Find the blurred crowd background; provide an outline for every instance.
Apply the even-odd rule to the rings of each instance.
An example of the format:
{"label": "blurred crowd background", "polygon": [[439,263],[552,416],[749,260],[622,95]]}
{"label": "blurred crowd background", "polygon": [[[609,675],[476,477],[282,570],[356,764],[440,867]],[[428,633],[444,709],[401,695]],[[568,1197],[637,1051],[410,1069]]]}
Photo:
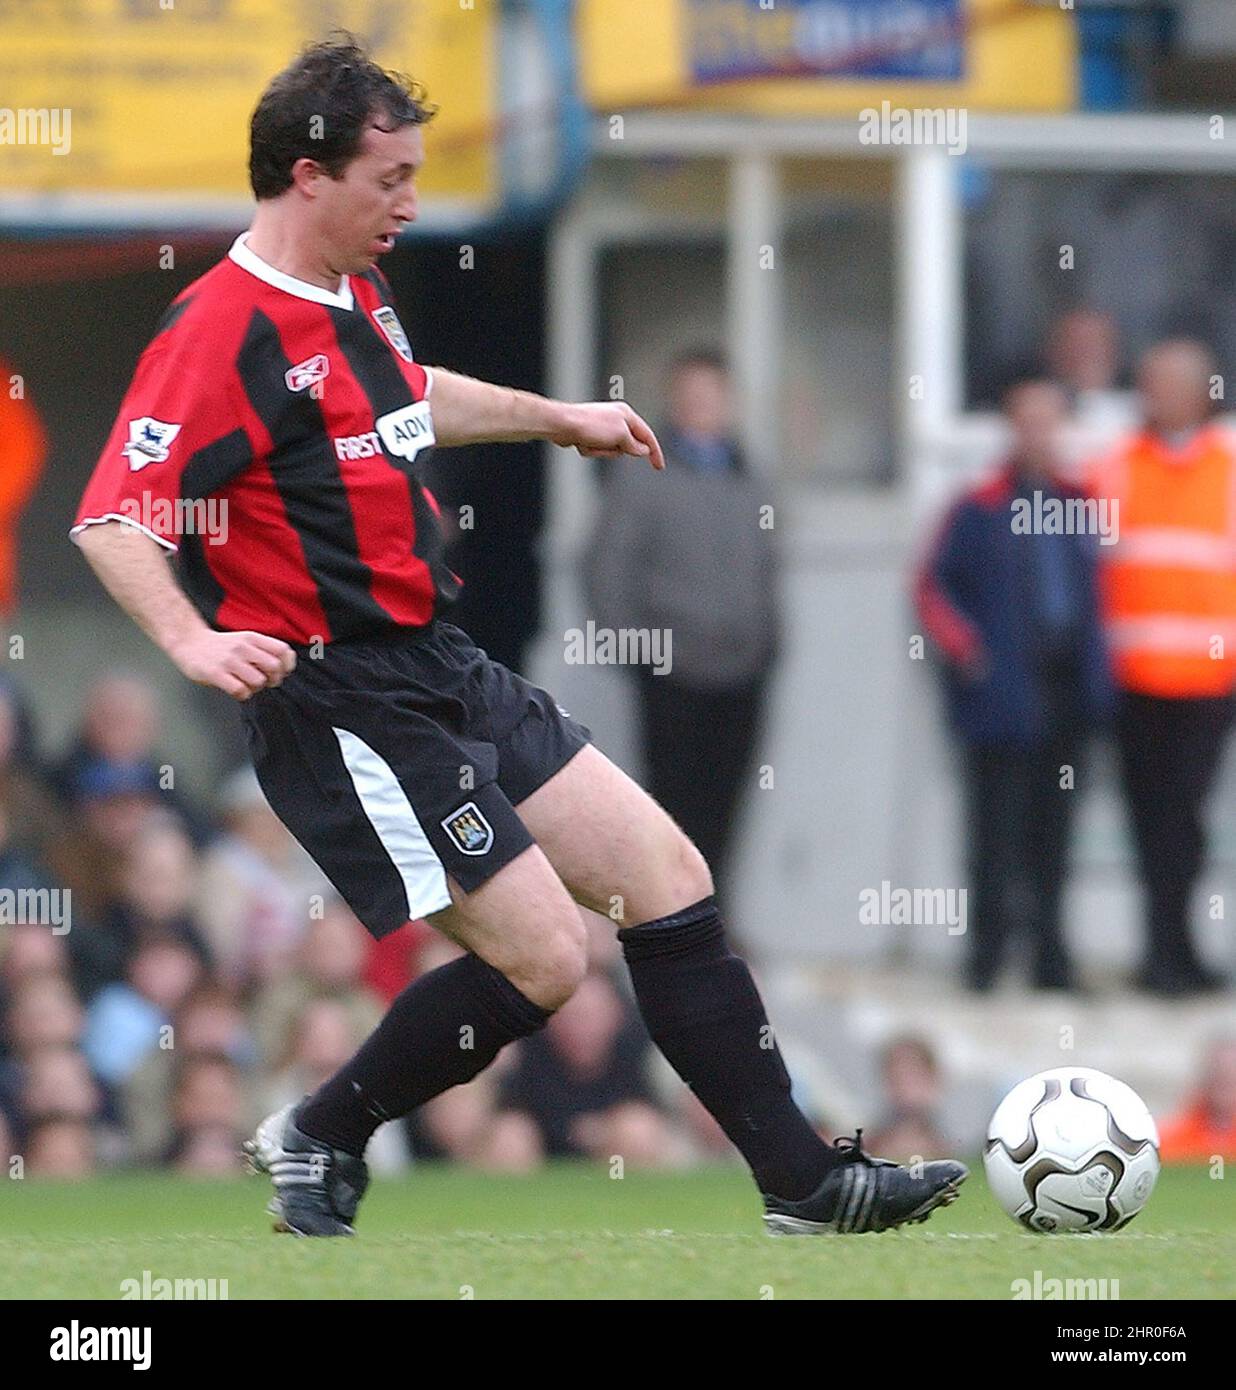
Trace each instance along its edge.
{"label": "blurred crowd background", "polygon": [[[167,753],[159,691],[143,677],[119,670],[102,673],[85,691],[71,741],[50,759],[39,743],[37,709],[13,677],[0,678],[0,900],[8,910],[0,947],[0,1155],[21,1153],[32,1173],[76,1178],[114,1164],[169,1165],[198,1176],[236,1172],[240,1139],[263,1114],[313,1089],[346,1060],[404,986],[457,949],[418,922],[375,944],[270,810],[250,768],[241,764],[204,797],[183,786]],[[1122,704],[1097,574],[1103,542],[1097,533],[1016,532],[1007,509],[1015,497],[1086,498],[1067,451],[1080,390],[1046,366],[1005,389],[1010,439],[999,470],[953,504],[914,582],[919,610],[942,658],[954,731],[965,749],[971,865],[967,983],[990,991],[1010,946],[1022,936],[1037,987],[1077,990],[1060,915],[1075,783],[1059,773],[1083,766],[1089,737],[1109,731]],[[606,480],[601,523],[612,534],[593,548],[588,580],[598,623],[671,628],[684,660],[663,676],[635,667],[647,784],[708,852],[724,902],[734,829],[761,735],[764,691],[777,655],[776,558],[764,532],[716,562],[757,497],[733,436],[726,368],[720,354],[694,348],[671,365],[664,437],[674,488],[667,499],[642,473],[616,472]],[[511,1047],[489,1073],[380,1131],[370,1158],[384,1172],[422,1160],[447,1160],[523,1172],[561,1156],[669,1166],[728,1157],[726,1140],[653,1050],[630,998],[611,924],[589,913],[592,963],[586,983],[540,1035]],[[1122,695],[1155,705],[1150,731],[1128,734],[1130,818],[1162,816],[1145,831],[1146,957],[1138,985],[1171,999],[1230,988],[1199,960],[1190,936],[1190,896],[1204,845],[1183,862],[1154,838],[1204,824],[1204,796],[1221,753],[1232,690],[1225,674],[1222,694]],[[982,1134],[948,1132],[943,1065],[928,1035],[896,1031],[877,1049],[878,1094],[865,1099],[870,1144],[897,1157],[977,1148]],[[1111,441],[1168,438],[1182,446],[1210,428],[1212,363],[1201,344],[1179,340],[1149,350],[1136,394],[1109,393]],[[1195,1162],[1236,1155],[1236,1031],[1210,1038],[1189,1089],[1163,1121],[1164,1157]],[[793,1035],[781,1038],[806,1107],[827,1133],[838,1129],[845,1104],[828,1072]],[[1191,735],[1198,746],[1190,759],[1166,759],[1140,808],[1137,751],[1148,737],[1175,753]],[[1164,706],[1187,712],[1196,701],[1223,714],[1161,733]],[[1227,491],[1236,496],[1236,443],[1215,429]],[[715,647],[718,597],[731,630]]]}
{"label": "blurred crowd background", "polygon": [[[663,478],[530,446],[450,450],[429,464],[464,590],[454,619],[496,658],[546,684],[670,810],[708,855],[734,939],[752,958],[804,1107],[826,1134],[854,1131],[891,1157],[975,1150],[999,1095],[1032,1070],[1072,1062],[1118,1073],[1152,1103],[1169,1161],[1236,1157],[1236,1024],[1229,900],[1236,863],[1236,783],[1225,757],[1236,686],[1236,438],[1226,417],[1236,326],[1236,135],[1236,9],[1224,0],[1077,0],[1073,10],[981,0],[897,0],[938,27],[918,45],[854,43],[889,17],[886,0],[832,4],[836,47],[786,62],[708,29],[709,5],[505,2],[430,7],[442,28],[464,24],[454,63],[492,20],[496,53],[521,56],[492,111],[443,128],[422,223],[384,263],[419,360],[571,398],[624,394],[660,429],[671,467]],[[200,1176],[237,1172],[239,1142],[257,1118],[314,1087],[349,1055],[402,987],[453,949],[420,922],[375,945],[272,815],[252,778],[230,702],[181,683],[90,581],[65,532],[134,363],[169,299],[222,255],[244,222],[242,128],[226,161],[182,150],[171,187],[110,166],[81,112],[85,164],[63,159],[47,175],[0,157],[0,829],[0,1159],[20,1154],[29,1173],[74,1178],[119,1165],[169,1165]],[[609,923],[593,921],[590,977],[542,1035],[510,1049],[485,1077],[379,1132],[370,1158],[382,1172],[437,1159],[520,1172],[565,1155],[660,1165],[730,1160],[726,1143],[651,1049],[630,1001]],[[860,106],[957,106],[970,116],[966,149],[858,140]],[[563,637],[584,624],[673,634],[668,671],[572,666]],[[279,60],[243,47],[228,4],[177,19],[184,56],[227,50],[254,93]],[[485,67],[437,70],[392,13],[380,57],[418,72],[445,108]],[[936,918],[864,915],[862,901],[883,891],[965,896],[963,933]],[[674,76],[661,17],[702,24],[693,70]],[[5,14],[0,39],[38,41]],[[786,0],[806,20],[833,0]],[[1044,524],[1054,502],[1085,527]]]}

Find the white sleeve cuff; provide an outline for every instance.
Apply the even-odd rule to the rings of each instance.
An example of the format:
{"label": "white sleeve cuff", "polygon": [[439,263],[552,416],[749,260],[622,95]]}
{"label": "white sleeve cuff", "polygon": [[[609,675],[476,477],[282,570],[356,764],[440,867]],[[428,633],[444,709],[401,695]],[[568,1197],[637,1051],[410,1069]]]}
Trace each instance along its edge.
{"label": "white sleeve cuff", "polygon": [[133,527],[149,537],[170,552],[175,553],[179,550],[177,545],[163,538],[133,518],[119,513],[109,513],[96,517],[87,518],[70,528],[70,538],[75,537],[90,526],[114,522],[119,522]]}

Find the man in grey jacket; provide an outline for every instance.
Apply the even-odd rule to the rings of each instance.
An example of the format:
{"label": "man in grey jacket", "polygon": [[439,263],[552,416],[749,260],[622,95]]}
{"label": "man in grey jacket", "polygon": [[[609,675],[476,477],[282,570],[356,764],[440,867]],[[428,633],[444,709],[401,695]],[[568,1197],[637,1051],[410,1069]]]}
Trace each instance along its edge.
{"label": "man in grey jacket", "polygon": [[675,359],[669,379],[669,424],[661,435],[668,467],[649,482],[638,470],[612,469],[586,565],[586,582],[597,623],[611,629],[660,630],[670,660],[632,668],[637,679],[647,787],[701,849],[724,891],[727,857],[738,806],[749,775],[778,641],[779,613],[771,489],[749,474],[732,434],[732,392],[724,359],[712,351],[694,350]]}

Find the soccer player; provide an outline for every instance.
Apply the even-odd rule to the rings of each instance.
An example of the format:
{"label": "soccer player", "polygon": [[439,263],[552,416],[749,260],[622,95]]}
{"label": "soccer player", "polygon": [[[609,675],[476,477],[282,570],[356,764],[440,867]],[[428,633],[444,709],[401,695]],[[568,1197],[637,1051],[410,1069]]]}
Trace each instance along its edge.
{"label": "soccer player", "polygon": [[[967,1169],[947,1160],[906,1168],[865,1155],[858,1139],[828,1145],[791,1101],[789,1077],[746,964],[728,951],[707,863],[665,812],[590,743],[590,734],[548,695],[494,661],[444,618],[458,584],[443,562],[436,503],[417,476],[428,446],[536,439],[664,467],[656,436],[626,403],[567,404],[418,365],[375,261],[415,217],[427,108],[419,86],[380,69],[348,38],[312,46],[269,84],[252,117],[250,176],[258,210],[228,256],[176,298],[145,353],[82,503],[73,534],[104,586],[189,679],[221,689],[240,701],[255,767],[267,799],[376,938],[424,917],[467,953],[411,983],[357,1054],[313,1095],[264,1121],[248,1148],[254,1164],[272,1175],[277,1228],[305,1236],[349,1235],[368,1179],[363,1153],[374,1129],[479,1074],[506,1044],[540,1029],[585,975],[585,936],[578,903],[615,918],[639,1007],[652,1038],[751,1166],[771,1232],[874,1231],[918,1220],[954,1198]],[[206,501],[217,503],[208,537],[181,523]]]}

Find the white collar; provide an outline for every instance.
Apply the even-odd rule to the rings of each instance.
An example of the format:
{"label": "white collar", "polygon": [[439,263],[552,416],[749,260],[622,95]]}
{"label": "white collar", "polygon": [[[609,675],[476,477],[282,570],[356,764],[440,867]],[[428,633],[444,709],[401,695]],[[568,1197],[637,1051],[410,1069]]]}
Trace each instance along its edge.
{"label": "white collar", "polygon": [[343,275],[340,290],[335,292],[293,277],[275,268],[256,255],[247,245],[248,230],[237,237],[227,255],[242,268],[259,279],[283,291],[312,302],[348,310],[354,309],[354,298],[348,275]]}

